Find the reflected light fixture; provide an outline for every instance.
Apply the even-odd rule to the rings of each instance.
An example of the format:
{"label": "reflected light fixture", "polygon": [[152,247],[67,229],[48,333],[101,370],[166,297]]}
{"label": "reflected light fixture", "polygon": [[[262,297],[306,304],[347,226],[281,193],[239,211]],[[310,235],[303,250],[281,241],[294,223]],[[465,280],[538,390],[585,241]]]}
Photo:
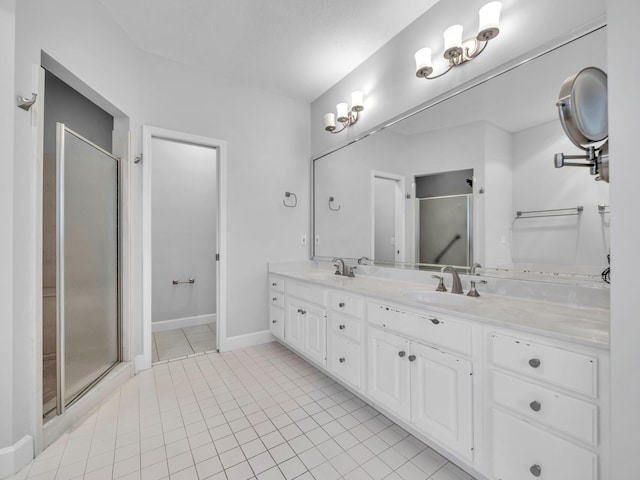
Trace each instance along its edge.
{"label": "reflected light fixture", "polygon": [[[346,103],[340,103],[336,105],[337,114],[331,113],[324,114],[325,130],[331,133],[338,133],[344,130],[348,127],[356,123],[359,117],[359,112],[363,111],[363,97],[364,95],[362,91],[354,91],[351,95],[351,107]],[[336,120],[342,124],[342,128],[336,131]]]}
{"label": "reflected light fixture", "polygon": [[486,47],[489,41],[499,35],[499,20],[502,4],[497,1],[485,4],[479,11],[479,29],[476,37],[463,40],[463,25],[452,25],[443,32],[444,42],[444,50],[443,57],[448,61],[448,68],[443,72],[437,75],[431,76],[433,72],[432,57],[432,48],[422,48],[415,53],[416,71],[416,76],[420,78],[429,79],[439,78],[449,72],[453,67],[458,66],[480,55]]}

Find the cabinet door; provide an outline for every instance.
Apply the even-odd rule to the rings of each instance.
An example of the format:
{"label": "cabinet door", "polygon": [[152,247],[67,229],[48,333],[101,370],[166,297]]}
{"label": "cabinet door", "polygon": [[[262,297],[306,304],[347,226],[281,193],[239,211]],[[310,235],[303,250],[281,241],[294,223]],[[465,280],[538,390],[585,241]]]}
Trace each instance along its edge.
{"label": "cabinet door", "polygon": [[271,334],[275,337],[279,339],[284,339],[284,317],[285,317],[283,309],[272,306],[270,307],[269,324],[269,329]]}
{"label": "cabinet door", "polygon": [[410,364],[408,360],[409,350],[409,342],[397,336],[371,327],[368,331],[368,392],[371,399],[388,409],[400,417],[409,420],[410,416]]}
{"label": "cabinet door", "polygon": [[305,323],[305,346],[304,350],[307,355],[322,364],[326,364],[326,311],[320,308],[312,306],[303,306],[303,320]]}
{"label": "cabinet door", "polygon": [[327,363],[331,371],[353,386],[360,389],[361,363],[361,349],[360,345],[343,336],[334,333],[331,335],[330,350]]}
{"label": "cabinet door", "polygon": [[596,480],[598,476],[597,456],[593,453],[582,448],[573,443],[560,438],[539,429],[530,424],[515,418],[496,409],[492,409],[492,477],[498,480],[529,479],[533,480],[537,477],[546,480]]}
{"label": "cabinet door", "polygon": [[437,439],[467,459],[472,459],[472,367],[469,361],[427,346],[412,343],[409,359],[411,366],[412,423],[427,434]]}
{"label": "cabinet door", "polygon": [[285,322],[285,341],[292,346],[304,352],[305,338],[305,324],[303,311],[305,306],[299,302],[291,300],[287,301],[287,308]]}

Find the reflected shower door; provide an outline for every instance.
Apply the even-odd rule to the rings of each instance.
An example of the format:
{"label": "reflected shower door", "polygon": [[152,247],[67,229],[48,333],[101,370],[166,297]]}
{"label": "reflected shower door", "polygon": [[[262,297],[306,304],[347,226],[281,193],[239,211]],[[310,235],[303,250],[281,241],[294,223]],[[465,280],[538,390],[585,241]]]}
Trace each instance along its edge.
{"label": "reflected shower door", "polygon": [[113,367],[119,360],[119,337],[118,218],[118,159],[59,123],[57,127],[57,282],[57,320],[58,358],[57,371],[58,383],[57,410],[59,414]]}

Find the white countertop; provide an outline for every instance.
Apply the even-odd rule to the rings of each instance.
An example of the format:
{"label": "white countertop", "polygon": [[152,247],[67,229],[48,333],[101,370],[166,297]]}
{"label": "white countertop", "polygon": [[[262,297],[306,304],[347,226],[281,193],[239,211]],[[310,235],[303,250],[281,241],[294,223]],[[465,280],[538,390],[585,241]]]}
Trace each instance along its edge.
{"label": "white countertop", "polygon": [[420,283],[362,275],[351,278],[333,275],[333,270],[288,267],[284,264],[270,265],[269,273],[306,281],[330,289],[343,290],[370,297],[379,301],[386,301],[404,305],[414,308],[427,309],[436,313],[452,313],[462,318],[508,327],[567,341],[605,349],[609,349],[609,326],[610,310],[602,308],[584,308],[572,305],[539,301],[515,297],[482,293],[483,286],[479,285],[480,297],[461,300],[459,305],[446,304],[449,293],[438,293],[443,296],[443,303],[429,302],[420,302],[407,297],[407,292],[436,290],[432,284]]}

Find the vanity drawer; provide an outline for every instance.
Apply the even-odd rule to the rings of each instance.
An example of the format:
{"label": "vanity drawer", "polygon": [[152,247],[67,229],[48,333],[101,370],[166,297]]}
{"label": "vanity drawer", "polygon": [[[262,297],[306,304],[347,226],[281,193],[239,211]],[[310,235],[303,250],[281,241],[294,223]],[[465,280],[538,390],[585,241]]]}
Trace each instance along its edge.
{"label": "vanity drawer", "polygon": [[330,320],[332,331],[338,334],[348,337],[357,342],[361,342],[362,321],[351,317],[339,314],[340,313],[331,312],[330,316],[331,320]]}
{"label": "vanity drawer", "polygon": [[330,308],[338,312],[339,312],[356,317],[362,317],[362,301],[361,297],[346,294],[339,292],[330,292],[329,297],[329,304]]}
{"label": "vanity drawer", "polygon": [[331,350],[328,363],[331,371],[355,387],[360,388],[361,368],[361,347],[345,338],[334,333],[331,338]]}
{"label": "vanity drawer", "polygon": [[496,334],[491,334],[491,357],[494,364],[503,368],[580,393],[593,397],[597,397],[597,359],[555,347],[546,346],[532,342]]}
{"label": "vanity drawer", "polygon": [[586,443],[596,446],[598,441],[597,429],[598,425],[598,410],[596,405],[571,397],[499,372],[493,371],[492,376],[492,394],[494,402],[511,410],[520,415],[551,428],[562,432]]}
{"label": "vanity drawer", "polygon": [[369,323],[376,325],[386,330],[391,330],[405,335],[412,339],[434,346],[441,347],[451,352],[456,352],[466,355],[470,355],[472,350],[472,329],[471,325],[454,320],[447,316],[412,313],[392,306],[369,302],[367,311]]}
{"label": "vanity drawer", "polygon": [[280,339],[284,339],[284,310],[278,307],[270,306],[269,325],[269,329],[271,334]]}
{"label": "vanity drawer", "polygon": [[316,286],[289,280],[287,283],[287,294],[290,296],[296,297],[303,300],[323,306],[326,304],[326,291],[323,289]]}
{"label": "vanity drawer", "polygon": [[271,290],[270,289],[269,294],[270,305],[275,306],[280,308],[284,308],[284,294]]}
{"label": "vanity drawer", "polygon": [[559,438],[498,410],[492,409],[492,478],[500,480],[513,480],[541,478],[547,480],[597,480],[597,456],[593,453],[586,450],[572,443]]}
{"label": "vanity drawer", "polygon": [[284,293],[285,289],[285,283],[284,279],[279,277],[273,276],[269,276],[269,288],[272,290],[278,291],[279,292]]}

